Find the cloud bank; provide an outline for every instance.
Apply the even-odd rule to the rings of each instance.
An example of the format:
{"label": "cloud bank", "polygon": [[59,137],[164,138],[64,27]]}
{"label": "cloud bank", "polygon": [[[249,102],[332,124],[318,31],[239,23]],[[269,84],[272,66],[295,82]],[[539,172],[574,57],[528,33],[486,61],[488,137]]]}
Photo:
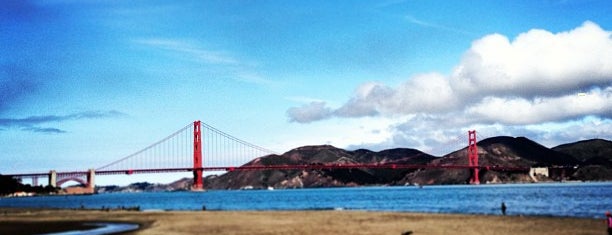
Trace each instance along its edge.
{"label": "cloud bank", "polygon": [[438,115],[452,113],[457,117],[473,120],[477,123],[528,124],[568,120],[587,115],[592,115],[609,119],[612,115],[612,34],[591,22],[586,22],[579,27],[570,31],[557,33],[536,29],[521,34],[512,41],[500,34],[488,35],[474,42],[450,75],[446,76],[438,73],[432,73],[416,75],[397,87],[392,87],[378,83],[366,83],[358,87],[350,99],[343,105],[335,109],[327,106],[322,102],[314,102],[303,106],[290,108],[287,112],[290,122],[307,123],[333,117],[350,118],[369,116],[386,116],[420,114]]}
{"label": "cloud bank", "polygon": [[[530,136],[544,142],[554,139],[558,141],[574,141],[587,137],[611,138],[612,129],[612,32],[603,29],[595,23],[587,21],[573,30],[555,33],[539,29],[534,29],[519,35],[512,40],[503,35],[497,34],[488,35],[474,41],[450,74],[444,75],[436,72],[416,75],[399,85],[394,87],[379,83],[365,83],[356,88],[351,97],[342,105],[336,108],[328,107],[325,102],[319,101],[288,109],[287,114],[290,122],[307,123],[333,118],[359,118],[363,117],[400,118],[406,120],[388,127],[389,138],[380,143],[355,145],[351,147],[384,148],[398,146],[409,146],[426,150],[454,141],[445,137],[450,135],[455,136],[466,128],[478,128],[480,133],[488,133]],[[555,127],[555,135],[541,127],[547,125]]]}

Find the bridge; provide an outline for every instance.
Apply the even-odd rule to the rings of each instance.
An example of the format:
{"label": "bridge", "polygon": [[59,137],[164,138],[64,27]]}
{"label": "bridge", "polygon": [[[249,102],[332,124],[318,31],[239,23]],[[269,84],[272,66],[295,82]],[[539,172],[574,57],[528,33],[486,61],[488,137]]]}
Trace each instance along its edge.
{"label": "bridge", "polygon": [[34,185],[38,185],[38,178],[47,178],[49,186],[58,187],[69,181],[75,181],[85,186],[85,193],[94,193],[95,177],[104,175],[165,173],[174,172],[193,172],[193,190],[203,190],[203,171],[237,171],[260,170],[297,170],[370,169],[425,169],[429,168],[448,169],[465,169],[471,171],[470,184],[480,184],[479,171],[483,169],[492,170],[502,170],[529,171],[529,168],[522,168],[498,166],[483,166],[478,164],[478,152],[476,136],[476,131],[472,130],[468,132],[467,164],[461,165],[427,165],[380,163],[348,164],[312,164],[290,165],[250,165],[246,163],[260,157],[275,154],[275,152],[237,138],[200,121],[195,121],[166,137],[141,150],[98,168],[93,168],[83,171],[70,171],[60,172],[53,170],[47,172],[10,174],[6,175],[19,179],[31,178]]}

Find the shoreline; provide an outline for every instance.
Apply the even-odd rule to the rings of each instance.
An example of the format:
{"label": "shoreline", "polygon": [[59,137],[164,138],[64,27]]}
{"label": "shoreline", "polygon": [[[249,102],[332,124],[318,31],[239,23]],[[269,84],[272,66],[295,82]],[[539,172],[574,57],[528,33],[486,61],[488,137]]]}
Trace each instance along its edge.
{"label": "shoreline", "polygon": [[[43,227],[36,224],[44,224],[61,227],[67,231],[73,230],[86,223],[131,223],[140,225],[138,230],[119,234],[198,234],[202,233],[221,234],[401,234],[410,230],[415,234],[446,234],[459,232],[469,234],[522,234],[526,235],[545,234],[605,234],[605,225],[604,220],[567,217],[482,215],[386,212],[328,210],[314,211],[114,211],[14,208],[0,208],[0,234],[38,234],[33,229]],[[14,228],[19,225],[19,233],[9,233],[7,229]]]}
{"label": "shoreline", "polygon": [[71,208],[49,207],[0,207],[0,218],[3,213],[20,212],[32,213],[40,211],[70,211],[74,212],[78,211],[87,212],[126,212],[149,213],[166,213],[197,212],[260,212],[264,213],[287,212],[327,212],[331,211],[344,212],[386,213],[407,214],[445,215],[498,217],[522,217],[560,219],[570,219],[603,220],[605,219],[604,212],[601,213],[603,217],[591,217],[569,216],[562,215],[540,214],[535,215],[531,214],[509,214],[503,215],[501,213],[458,213],[436,212],[402,211],[371,210],[342,208],[324,208],[302,209],[263,209],[259,210],[255,209],[251,210],[238,210],[208,209],[203,210],[195,209],[190,210],[170,209],[141,209],[138,207],[119,207],[115,208],[111,207],[93,208],[83,208],[77,207]]}

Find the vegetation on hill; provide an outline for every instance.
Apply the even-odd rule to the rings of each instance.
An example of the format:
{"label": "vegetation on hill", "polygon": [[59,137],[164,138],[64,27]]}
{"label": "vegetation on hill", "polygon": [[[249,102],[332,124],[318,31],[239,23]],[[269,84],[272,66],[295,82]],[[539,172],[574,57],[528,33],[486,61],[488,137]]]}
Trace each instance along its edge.
{"label": "vegetation on hill", "polygon": [[571,156],[580,161],[580,165],[583,165],[572,175],[575,179],[587,181],[608,181],[612,180],[612,141],[601,139],[594,139],[590,140],[585,140],[561,145],[551,148],[554,150]]}
{"label": "vegetation on hill", "polygon": [[[327,187],[387,184],[401,180],[405,174],[415,170],[409,169],[339,169],[331,170],[323,169],[321,170],[275,170],[253,171],[239,171],[229,172],[218,177],[207,177],[205,184],[207,188],[222,189],[237,189],[246,187],[261,188],[271,187],[278,188]],[[348,151],[328,145],[320,146],[306,146],[294,149],[281,155],[271,155],[255,159],[244,165],[287,165],[298,164],[302,165],[331,164],[383,163],[412,164],[425,164],[435,157],[413,149],[394,149],[377,152],[362,149],[354,151]]]}
{"label": "vegetation on hill", "polygon": [[601,139],[594,139],[590,140],[587,140],[570,143],[557,146],[551,149],[571,156],[582,162],[587,165],[603,165],[612,166],[612,141]]}
{"label": "vegetation on hill", "polygon": [[[425,168],[423,169],[348,169],[326,170],[276,170],[254,171],[234,171],[215,177],[206,177],[205,182],[206,187],[212,189],[264,188],[270,187],[279,188],[325,187],[370,185],[445,184],[467,184],[472,174],[466,169],[437,169]],[[599,164],[598,155],[586,161],[596,164],[587,166],[583,160],[576,159],[572,154],[547,148],[525,137],[502,137],[487,138],[478,143],[479,159],[480,166],[499,166],[520,168],[541,167],[551,167],[549,176],[530,176],[527,171],[508,170],[498,171],[484,169],[480,171],[481,183],[499,183],[572,180],[611,180],[612,173],[608,164]],[[440,157],[435,157],[414,149],[397,148],[376,152],[363,149],[348,151],[328,145],[298,147],[281,155],[271,155],[255,159],[245,165],[337,164],[348,163],[385,163],[427,165],[467,165],[467,147]],[[580,150],[600,153],[612,150],[608,145],[583,145]]]}

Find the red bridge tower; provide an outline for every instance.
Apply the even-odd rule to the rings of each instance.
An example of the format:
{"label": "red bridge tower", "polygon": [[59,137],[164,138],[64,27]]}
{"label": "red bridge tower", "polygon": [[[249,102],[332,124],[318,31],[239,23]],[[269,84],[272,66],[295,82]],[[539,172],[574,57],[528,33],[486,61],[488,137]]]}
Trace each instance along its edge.
{"label": "red bridge tower", "polygon": [[472,131],[468,131],[468,138],[469,136],[468,145],[468,154],[469,166],[471,167],[472,171],[472,175],[470,179],[470,183],[473,184],[480,184],[479,178],[478,157],[478,148],[476,142],[477,142],[476,137],[476,131],[474,130],[470,130]]}
{"label": "red bridge tower", "polygon": [[202,154],[201,129],[200,120],[194,122],[194,135],[193,142],[194,140],[193,157],[193,172],[194,176],[192,190],[203,190],[203,183]]}

